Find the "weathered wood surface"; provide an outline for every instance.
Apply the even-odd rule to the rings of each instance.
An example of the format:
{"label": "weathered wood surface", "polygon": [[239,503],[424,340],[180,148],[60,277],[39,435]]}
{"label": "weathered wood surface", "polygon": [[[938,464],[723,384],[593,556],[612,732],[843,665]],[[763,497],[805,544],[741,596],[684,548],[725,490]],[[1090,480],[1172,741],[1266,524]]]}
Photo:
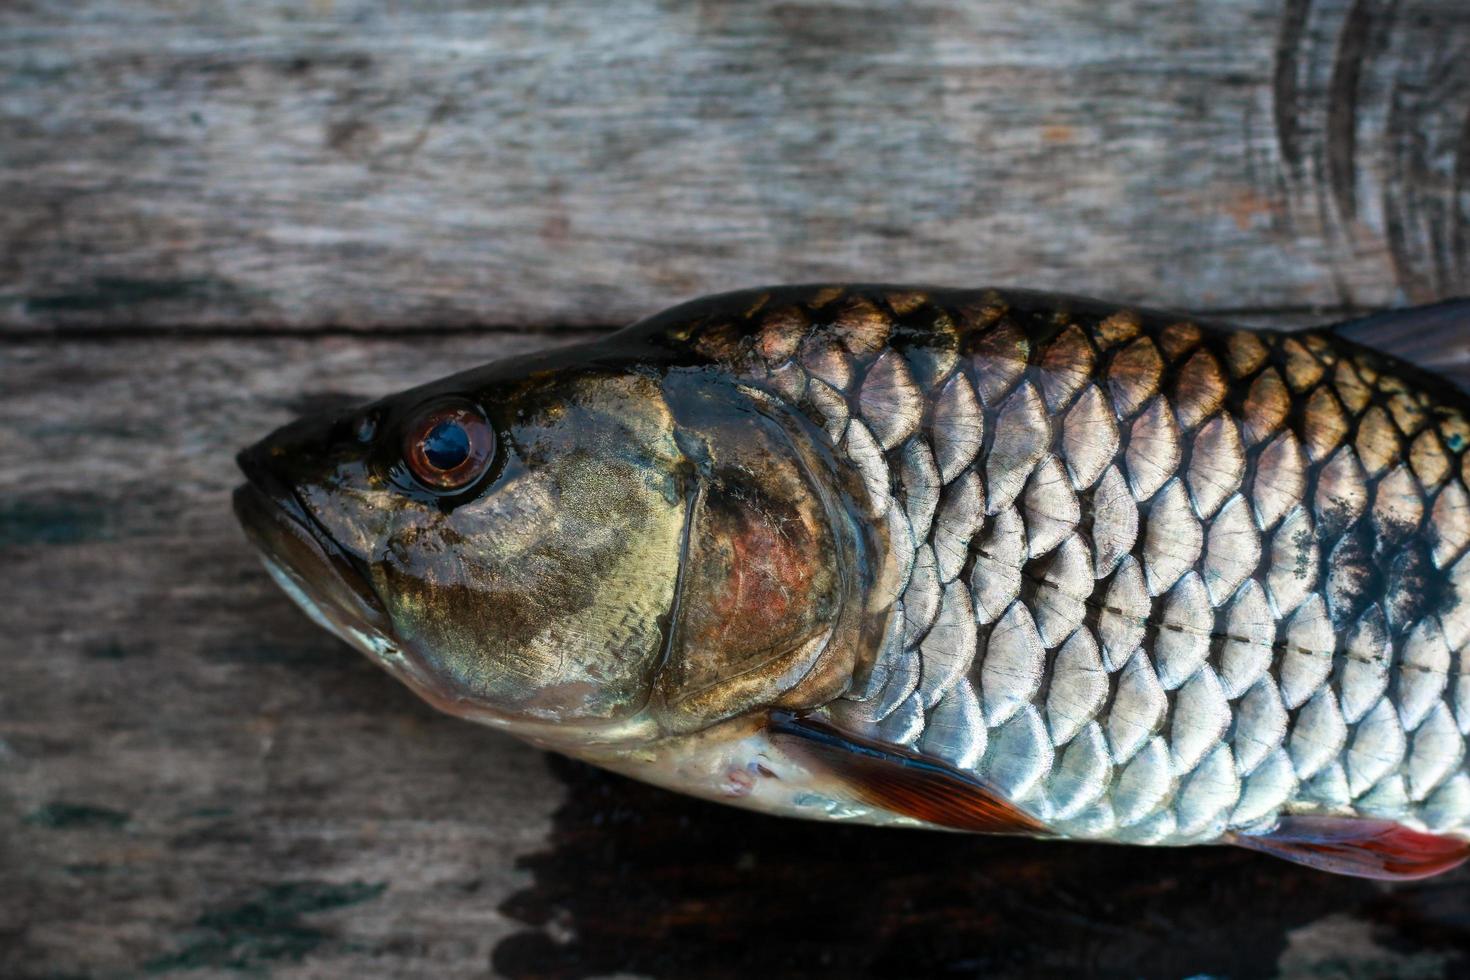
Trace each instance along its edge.
{"label": "weathered wood surface", "polygon": [[693,293],[760,282],[834,276],[1051,286],[1203,311],[1239,310],[1261,324],[1470,290],[1470,7],[1456,0],[947,3],[415,3],[333,0],[202,5],[36,0],[0,5],[0,786],[0,977],[182,976],[723,977],[804,975],[1453,977],[1470,966],[1470,872],[1398,888],[1324,876],[1230,849],[1163,851],[868,831],[781,822],[701,804],[540,755],[500,736],[435,714],[294,611],[257,567],[228,511],[234,451],[300,410],[401,387],[475,362],[570,338],[575,327],[620,323]]}
{"label": "weathered wood surface", "polygon": [[0,554],[5,601],[0,717],[0,975],[8,978],[232,975],[508,977],[997,976],[1463,976],[1470,943],[1470,868],[1430,882],[1388,888],[1319,874],[1234,849],[1148,850],[807,825],[725,810],[542,756],[496,733],[438,715],[299,614],[258,568],[228,510],[235,448],[300,410],[437,376],[465,363],[542,345],[548,338],[491,335],[412,340],[351,338],[38,341],[0,343]]}
{"label": "weathered wood surface", "polygon": [[295,975],[482,974],[494,944],[515,927],[495,905],[521,878],[514,856],[540,848],[559,793],[536,754],[478,728],[448,724],[346,649],[304,625],[257,569],[229,515],[234,448],[334,392],[365,392],[451,370],[462,356],[483,357],[527,346],[520,341],[452,343],[301,342],[3,346],[0,354],[0,552],[5,600],[0,727],[0,976],[109,976],[300,964]]}
{"label": "weathered wood surface", "polygon": [[23,0],[0,9],[0,327],[500,325],[617,324],[681,297],[772,281],[875,279],[1056,287],[1197,310],[1376,305],[1470,290],[1470,7],[1461,0],[1122,0],[696,3],[651,0],[508,3],[266,0],[245,5],[101,0]]}

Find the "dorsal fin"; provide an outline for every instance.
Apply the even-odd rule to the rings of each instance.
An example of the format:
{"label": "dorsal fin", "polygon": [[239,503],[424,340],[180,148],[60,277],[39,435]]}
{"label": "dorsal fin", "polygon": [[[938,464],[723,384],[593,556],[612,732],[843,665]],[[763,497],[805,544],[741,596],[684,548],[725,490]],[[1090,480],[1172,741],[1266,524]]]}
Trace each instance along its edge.
{"label": "dorsal fin", "polygon": [[1458,298],[1427,305],[1383,312],[1338,324],[1329,329],[1334,335],[1400,360],[1445,379],[1465,393],[1470,394],[1470,298]]}
{"label": "dorsal fin", "polygon": [[1383,880],[1409,880],[1427,877],[1452,869],[1470,857],[1470,841],[1454,837],[1419,832],[1387,820],[1314,816],[1285,817],[1274,831],[1259,835],[1236,835],[1233,844],[1321,870],[1352,876]]}
{"label": "dorsal fin", "polygon": [[1047,828],[981,780],[942,761],[899,747],[886,745],[853,736],[823,722],[786,713],[772,714],[767,733],[843,784],[853,798],[867,804],[950,829],[982,833],[1047,835]]}

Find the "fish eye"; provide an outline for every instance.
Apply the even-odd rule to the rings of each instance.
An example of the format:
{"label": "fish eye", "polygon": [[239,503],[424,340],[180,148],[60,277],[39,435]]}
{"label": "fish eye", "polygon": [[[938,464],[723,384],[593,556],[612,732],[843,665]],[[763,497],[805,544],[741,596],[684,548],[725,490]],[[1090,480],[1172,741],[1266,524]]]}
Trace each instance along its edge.
{"label": "fish eye", "polygon": [[455,491],[467,486],[482,474],[494,456],[495,438],[488,422],[478,409],[470,405],[458,403],[433,407],[418,414],[405,429],[403,454],[409,469],[416,480],[429,489],[439,491]]}

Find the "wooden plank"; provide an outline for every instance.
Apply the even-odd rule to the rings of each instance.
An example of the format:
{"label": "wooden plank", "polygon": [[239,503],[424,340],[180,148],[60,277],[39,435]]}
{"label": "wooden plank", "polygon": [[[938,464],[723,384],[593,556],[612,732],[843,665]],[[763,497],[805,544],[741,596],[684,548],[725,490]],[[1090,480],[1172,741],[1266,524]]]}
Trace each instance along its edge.
{"label": "wooden plank", "polygon": [[884,3],[877,0],[767,0],[746,4],[552,2],[391,4],[375,0],[180,5],[162,0],[32,0],[0,11],[0,327],[411,327],[429,324],[616,325],[694,294],[767,282],[833,278],[1031,285],[1204,310],[1379,305],[1470,290],[1470,7],[1460,0],[1168,0]]}
{"label": "wooden plank", "polygon": [[0,556],[5,670],[0,685],[0,975],[19,978],[68,976],[581,977],[920,976],[1463,975],[1470,915],[1470,871],[1387,890],[1229,849],[1147,849],[846,828],[764,818],[679,797],[537,753],[480,727],[438,715],[297,613],[257,566],[229,512],[233,451],[296,413],[352,395],[374,395],[547,342],[549,338],[491,334],[442,338],[306,337],[0,342]]}
{"label": "wooden plank", "polygon": [[229,513],[234,450],[303,409],[346,392],[369,393],[451,371],[464,354],[482,358],[528,346],[514,337],[448,343],[297,341],[5,346],[0,354],[0,566],[5,567],[5,677],[0,683],[0,976],[107,975],[308,964],[321,975],[483,975],[492,948],[518,925],[496,908],[525,878],[515,858],[540,846],[561,795],[536,752],[486,730],[439,716],[347,648],[307,624],[264,576]]}

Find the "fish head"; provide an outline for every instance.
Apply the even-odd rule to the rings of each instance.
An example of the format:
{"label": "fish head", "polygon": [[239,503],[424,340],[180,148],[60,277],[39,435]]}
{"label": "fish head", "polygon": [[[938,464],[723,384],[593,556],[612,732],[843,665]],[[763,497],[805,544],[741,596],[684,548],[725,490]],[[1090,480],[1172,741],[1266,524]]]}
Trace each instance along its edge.
{"label": "fish head", "polygon": [[847,505],[824,487],[820,460],[804,460],[792,450],[789,422],[764,411],[749,393],[674,369],[567,355],[504,362],[407,391],[348,412],[298,420],[242,452],[238,460],[249,481],[235,493],[236,513],[278,584],[318,623],[358,648],[436,707],[568,752],[589,744],[636,745],[755,709],[813,703],[834,695],[851,679],[855,582],[852,531],[833,519]]}
{"label": "fish head", "polygon": [[499,724],[548,722],[596,727],[624,722],[641,712],[660,662],[666,621],[673,607],[687,507],[686,473],[670,414],[653,378],[587,364],[560,370],[532,362],[465,373],[339,414],[304,419],[283,427],[238,456],[248,482],[235,493],[236,512],[276,580],[315,620],[365,652],[427,700],[453,713]]}

